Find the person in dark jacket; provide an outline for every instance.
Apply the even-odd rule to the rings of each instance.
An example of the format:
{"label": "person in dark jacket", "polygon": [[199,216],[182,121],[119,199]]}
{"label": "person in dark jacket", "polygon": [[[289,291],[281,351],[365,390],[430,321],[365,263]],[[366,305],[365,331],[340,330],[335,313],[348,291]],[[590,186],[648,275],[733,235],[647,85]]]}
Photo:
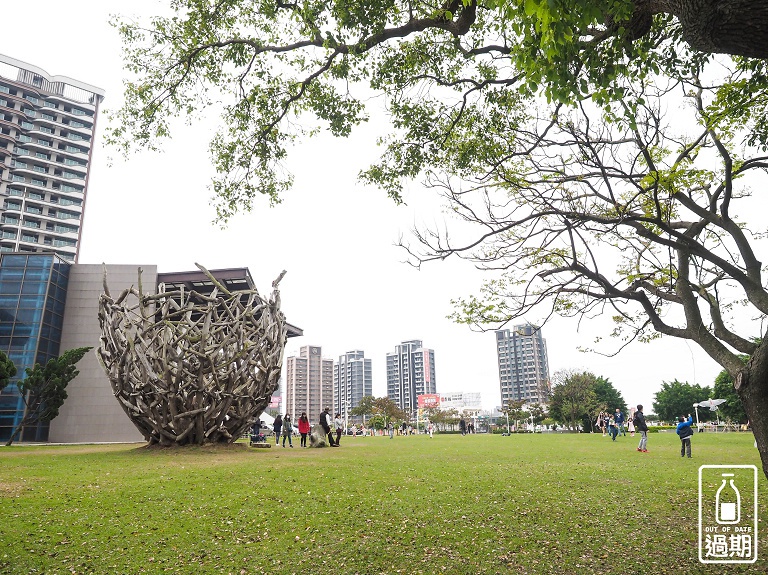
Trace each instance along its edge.
{"label": "person in dark jacket", "polygon": [[320,416],[320,423],[328,440],[328,445],[331,447],[338,447],[338,444],[334,441],[332,429],[333,420],[330,412],[330,408],[326,407]]}
{"label": "person in dark jacket", "polygon": [[681,457],[687,455],[691,459],[691,437],[693,436],[692,423],[692,418],[689,413],[687,420],[681,416],[677,425],[676,431],[681,440]]}
{"label": "person in dark jacket", "polygon": [[637,450],[641,452],[647,453],[647,436],[648,428],[642,411],[644,407],[640,404],[638,404],[633,420],[635,427],[640,433],[641,438]]}
{"label": "person in dark jacket", "polygon": [[279,446],[279,442],[281,434],[282,426],[283,422],[280,413],[275,417],[273,425],[273,429],[275,436],[275,444]]}

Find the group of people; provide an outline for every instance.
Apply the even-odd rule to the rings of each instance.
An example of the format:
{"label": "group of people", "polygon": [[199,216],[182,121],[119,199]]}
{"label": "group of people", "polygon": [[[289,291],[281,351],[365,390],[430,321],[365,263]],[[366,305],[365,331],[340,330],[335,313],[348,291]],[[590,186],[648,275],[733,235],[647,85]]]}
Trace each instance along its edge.
{"label": "group of people", "polygon": [[[624,428],[625,418],[620,408],[616,408],[613,414],[603,411],[599,413],[596,421],[596,425],[601,431],[604,436],[609,435],[614,442],[620,433],[625,436],[626,432]],[[632,437],[635,433],[635,423],[632,417],[627,423],[627,429]]]}
{"label": "group of people", "polygon": [[473,422],[468,422],[461,416],[459,423],[459,428],[461,435],[474,434],[475,432],[475,426]]}
{"label": "group of people", "polygon": [[[620,409],[616,407],[615,414],[611,414],[601,411],[597,419],[597,425],[602,431],[604,437],[607,433],[615,440],[619,433],[626,435],[623,428],[625,419]],[[637,448],[638,452],[647,453],[648,428],[643,411],[643,405],[638,404],[634,413],[627,422],[627,427],[633,437],[636,430],[640,433],[640,440]],[[681,457],[691,457],[691,439],[693,435],[692,418],[689,413],[687,417],[679,416],[676,431],[681,440]]]}
{"label": "group of people", "polygon": [[[321,413],[319,423],[327,436],[329,445],[333,447],[339,447],[344,425],[340,415],[338,412],[333,419],[330,414],[330,408],[325,408],[325,410]],[[290,448],[292,448],[292,437],[294,433],[294,426],[291,420],[290,414],[280,415],[278,414],[275,418],[273,425],[273,430],[275,437],[275,445],[279,445],[282,437],[282,445],[284,449],[287,441]],[[300,445],[303,449],[307,447],[307,439],[311,431],[311,426],[308,418],[306,412],[303,411],[297,422],[298,432],[301,438]]]}

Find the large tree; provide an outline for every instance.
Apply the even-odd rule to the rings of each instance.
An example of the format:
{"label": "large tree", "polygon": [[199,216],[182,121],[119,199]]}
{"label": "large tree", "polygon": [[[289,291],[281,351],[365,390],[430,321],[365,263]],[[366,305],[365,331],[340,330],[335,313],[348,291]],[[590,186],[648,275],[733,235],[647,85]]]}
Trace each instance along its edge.
{"label": "large tree", "polygon": [[[213,187],[220,219],[251,206],[260,193],[276,202],[292,180],[283,163],[290,144],[323,126],[341,137],[367,118],[364,102],[375,91],[383,92],[392,123],[380,162],[363,172],[363,180],[377,184],[399,201],[403,182],[417,177],[441,191],[461,233],[422,229],[412,250],[415,264],[457,255],[471,260],[492,274],[479,296],[457,301],[457,320],[482,326],[531,317],[612,315],[622,345],[666,335],[695,342],[730,373],[751,421],[768,476],[768,344],[756,343],[758,322],[739,323],[739,311],[763,318],[768,312],[768,293],[762,271],[760,233],[750,227],[750,185],[761,185],[768,165],[768,57],[768,3],[706,0],[669,1],[547,0],[427,3],[413,2],[268,2],[175,0],[173,18],[156,18],[148,25],[120,22],[129,73],[125,107],[115,114],[109,140],[124,147],[157,146],[169,133],[172,117],[222,110],[223,127],[210,146],[217,174]],[[745,366],[738,357],[741,352],[752,358]]]}

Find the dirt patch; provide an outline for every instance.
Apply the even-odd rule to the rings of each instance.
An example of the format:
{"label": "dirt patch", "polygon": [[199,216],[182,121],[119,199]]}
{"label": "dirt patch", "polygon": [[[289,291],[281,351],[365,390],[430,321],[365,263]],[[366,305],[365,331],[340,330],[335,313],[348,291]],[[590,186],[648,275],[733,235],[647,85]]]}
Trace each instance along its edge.
{"label": "dirt patch", "polygon": [[0,498],[5,497],[16,497],[20,495],[26,488],[24,484],[20,482],[4,482],[0,481]]}

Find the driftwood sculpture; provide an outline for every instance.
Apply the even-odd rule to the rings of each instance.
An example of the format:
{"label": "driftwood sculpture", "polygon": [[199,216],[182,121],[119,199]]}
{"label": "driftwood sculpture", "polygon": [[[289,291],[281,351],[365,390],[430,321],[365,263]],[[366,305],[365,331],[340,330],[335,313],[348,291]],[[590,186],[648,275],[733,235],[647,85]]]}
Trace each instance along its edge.
{"label": "driftwood sculpture", "polygon": [[156,295],[143,293],[140,268],[138,287],[126,289],[114,300],[109,293],[105,271],[103,293],[100,299],[99,314],[102,335],[98,355],[111,383],[115,396],[133,423],[151,444],[174,445],[234,442],[250,428],[267,406],[273,393],[278,387],[287,333],[284,315],[281,311],[278,285],[285,271],[272,283],[273,291],[269,300],[264,300],[256,290],[229,291],[204,268],[196,264],[214,284],[213,292],[207,295],[184,289],[166,292],[161,284]]}

